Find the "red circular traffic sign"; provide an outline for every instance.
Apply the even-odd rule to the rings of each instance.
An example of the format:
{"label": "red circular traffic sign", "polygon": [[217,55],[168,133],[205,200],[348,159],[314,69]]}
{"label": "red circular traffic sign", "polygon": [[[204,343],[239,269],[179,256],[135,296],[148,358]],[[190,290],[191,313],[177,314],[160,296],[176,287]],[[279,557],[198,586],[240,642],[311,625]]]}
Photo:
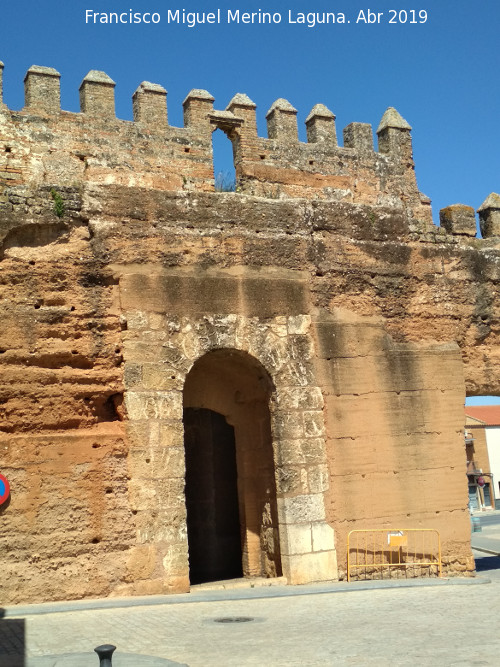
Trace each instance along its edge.
{"label": "red circular traffic sign", "polygon": [[485,481],[484,477],[481,476],[477,478],[477,483],[480,487],[484,487],[485,485]]}
{"label": "red circular traffic sign", "polygon": [[0,474],[0,505],[4,503],[9,497],[10,493],[10,487],[9,483],[7,479],[4,475]]}

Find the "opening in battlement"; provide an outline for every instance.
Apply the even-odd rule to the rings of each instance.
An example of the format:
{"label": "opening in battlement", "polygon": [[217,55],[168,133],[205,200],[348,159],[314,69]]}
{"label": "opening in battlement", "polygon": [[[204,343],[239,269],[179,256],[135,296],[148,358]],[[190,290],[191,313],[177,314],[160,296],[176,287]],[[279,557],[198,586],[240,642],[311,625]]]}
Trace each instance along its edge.
{"label": "opening in battlement", "polygon": [[236,174],[234,164],[234,154],[232,142],[222,130],[217,129],[212,133],[213,151],[213,159],[215,186],[215,190],[221,192],[234,192],[236,188]]}

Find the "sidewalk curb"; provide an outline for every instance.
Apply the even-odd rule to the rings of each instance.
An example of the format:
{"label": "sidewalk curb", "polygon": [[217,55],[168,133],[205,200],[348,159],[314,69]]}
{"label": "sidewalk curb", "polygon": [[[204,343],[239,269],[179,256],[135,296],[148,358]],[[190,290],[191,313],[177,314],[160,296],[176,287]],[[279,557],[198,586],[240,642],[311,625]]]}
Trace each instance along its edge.
{"label": "sidewalk curb", "polygon": [[464,577],[400,580],[374,580],[359,582],[336,582],[329,584],[324,584],[301,586],[276,586],[241,589],[212,590],[205,592],[126,598],[109,598],[12,606],[0,610],[0,618],[14,618],[35,615],[109,609],[116,609],[205,602],[214,602],[287,597],[358,592],[370,590],[401,589],[440,586],[473,585],[491,584],[491,578],[475,577]]}
{"label": "sidewalk curb", "polygon": [[472,550],[478,551],[487,554],[496,556],[500,556],[500,552],[489,549],[482,547],[472,545]]}

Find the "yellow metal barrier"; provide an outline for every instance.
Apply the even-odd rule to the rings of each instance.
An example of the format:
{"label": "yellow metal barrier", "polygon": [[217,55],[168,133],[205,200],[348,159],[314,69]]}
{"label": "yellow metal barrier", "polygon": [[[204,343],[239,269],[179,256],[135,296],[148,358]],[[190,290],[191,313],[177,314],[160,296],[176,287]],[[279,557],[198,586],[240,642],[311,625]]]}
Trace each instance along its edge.
{"label": "yellow metal barrier", "polygon": [[357,571],[366,577],[374,578],[373,574],[379,571],[382,579],[385,570],[391,578],[391,572],[397,569],[407,577],[409,568],[413,568],[412,576],[422,576],[422,568],[427,568],[429,576],[437,572],[438,578],[442,576],[441,542],[439,531],[432,529],[377,529],[373,530],[354,530],[349,532],[347,540],[347,576],[348,582]]}

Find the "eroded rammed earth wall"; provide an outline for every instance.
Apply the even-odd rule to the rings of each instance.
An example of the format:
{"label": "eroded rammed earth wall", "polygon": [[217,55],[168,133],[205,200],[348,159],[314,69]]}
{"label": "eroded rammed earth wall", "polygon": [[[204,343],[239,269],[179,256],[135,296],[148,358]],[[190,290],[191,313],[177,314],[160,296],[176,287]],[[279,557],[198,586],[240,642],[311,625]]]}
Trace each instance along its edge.
{"label": "eroded rammed earth wall", "polygon": [[[0,110],[1,329],[0,334],[0,466],[11,482],[11,503],[1,511],[2,600],[12,602],[189,590],[189,569],[186,530],[183,406],[220,409],[239,426],[262,398],[249,395],[250,379],[232,394],[222,389],[238,381],[236,358],[249,378],[265,378],[275,479],[276,517],[270,509],[260,534],[244,525],[247,574],[271,574],[272,540],[278,540],[282,571],[291,584],[345,577],[347,532],[354,528],[403,527],[437,528],[442,535],[445,570],[450,574],[472,571],[463,432],[464,393],[498,393],[498,316],[496,300],[500,264],[496,235],[479,241],[471,236],[469,210],[452,209],[443,228],[430,223],[428,200],[419,194],[414,177],[409,126],[391,112],[379,134],[384,152],[372,151],[366,126],[350,128],[343,148],[336,145],[331,118],[322,107],[308,123],[308,144],[290,141],[296,116],[281,100],[271,111],[269,139],[252,136],[253,102],[237,95],[226,112],[213,112],[211,95],[199,90],[187,96],[186,128],[170,128],[158,120],[156,103],[166,112],[164,90],[142,84],[135,97],[135,123],[115,120],[112,110],[112,84],[100,73],[91,73],[82,89],[82,114],[61,113],[54,101],[58,74],[42,70],[28,76],[28,107],[20,112]],[[213,193],[210,132],[220,126],[233,139],[242,192]],[[218,351],[204,368],[207,375],[220,363],[222,382],[185,396],[186,379],[197,363]],[[240,447],[247,485],[241,505],[250,513],[257,470],[250,442]],[[63,198],[64,215],[56,216],[52,190]],[[484,214],[494,218],[494,205]]]}

